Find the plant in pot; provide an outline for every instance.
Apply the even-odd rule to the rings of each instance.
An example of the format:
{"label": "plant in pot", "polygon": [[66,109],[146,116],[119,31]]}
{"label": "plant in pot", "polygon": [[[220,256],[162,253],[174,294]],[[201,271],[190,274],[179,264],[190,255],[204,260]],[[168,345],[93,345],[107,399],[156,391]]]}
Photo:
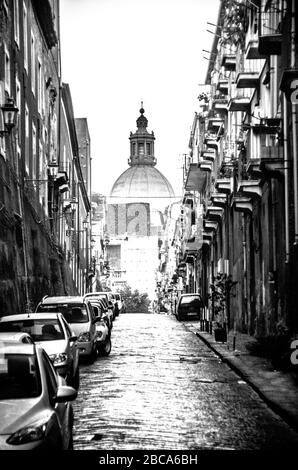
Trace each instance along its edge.
{"label": "plant in pot", "polygon": [[213,283],[210,286],[211,293],[208,295],[212,302],[214,318],[216,319],[214,330],[215,341],[220,342],[227,342],[227,325],[229,318],[229,313],[230,297],[231,295],[235,296],[231,291],[233,287],[237,284],[237,281],[233,281],[232,276],[224,273],[218,273],[215,278]]}

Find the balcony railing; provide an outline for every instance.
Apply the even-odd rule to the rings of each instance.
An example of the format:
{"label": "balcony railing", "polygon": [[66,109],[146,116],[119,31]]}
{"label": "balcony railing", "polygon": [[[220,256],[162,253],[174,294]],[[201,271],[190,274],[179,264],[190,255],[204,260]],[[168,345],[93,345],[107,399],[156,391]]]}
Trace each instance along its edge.
{"label": "balcony railing", "polygon": [[280,10],[275,7],[269,7],[268,11],[262,11],[259,15],[259,45],[258,49],[260,54],[265,55],[280,55],[281,53],[282,34],[281,33],[281,23],[282,19]]}

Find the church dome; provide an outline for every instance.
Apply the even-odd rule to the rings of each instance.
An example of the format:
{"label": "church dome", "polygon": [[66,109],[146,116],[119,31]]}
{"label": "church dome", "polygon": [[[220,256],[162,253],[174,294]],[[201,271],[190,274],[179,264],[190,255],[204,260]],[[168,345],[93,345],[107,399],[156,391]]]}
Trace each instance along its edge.
{"label": "church dome", "polygon": [[141,106],[140,112],[140,116],[137,120],[137,129],[135,133],[131,133],[129,138],[130,142],[130,157],[128,161],[130,167],[120,175],[114,184],[110,193],[110,202],[116,204],[132,202],[146,202],[150,203],[151,207],[163,211],[166,206],[172,203],[175,196],[171,185],[165,176],[155,167],[156,163],[156,159],[154,155],[154,145],[155,137],[153,132],[149,133],[147,130],[148,121],[144,114],[143,106]]}
{"label": "church dome", "polygon": [[121,174],[114,184],[111,191],[110,196],[117,198],[130,198],[138,200],[142,199],[159,198],[174,198],[174,193],[171,185],[167,179],[159,170],[152,166],[144,165],[137,165],[129,168]]}

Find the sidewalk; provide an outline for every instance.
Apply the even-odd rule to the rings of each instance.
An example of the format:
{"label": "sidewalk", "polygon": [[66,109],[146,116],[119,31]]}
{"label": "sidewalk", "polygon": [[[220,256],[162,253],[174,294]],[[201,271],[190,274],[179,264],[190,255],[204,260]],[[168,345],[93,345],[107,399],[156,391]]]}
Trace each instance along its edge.
{"label": "sidewalk", "polygon": [[207,344],[210,348],[254,389],[264,401],[292,427],[298,432],[298,373],[290,372],[275,371],[269,359],[252,355],[246,347],[249,343],[255,342],[254,338],[248,335],[237,333],[235,344],[235,350],[233,350],[233,334],[229,334],[227,343],[219,343],[214,340],[214,336],[204,331],[201,331],[198,324],[192,323],[190,327],[193,332]]}

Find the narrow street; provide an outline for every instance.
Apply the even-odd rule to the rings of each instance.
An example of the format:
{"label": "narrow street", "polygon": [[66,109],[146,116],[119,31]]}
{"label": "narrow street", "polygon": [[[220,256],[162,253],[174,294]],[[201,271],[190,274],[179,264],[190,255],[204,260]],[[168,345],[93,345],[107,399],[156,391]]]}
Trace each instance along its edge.
{"label": "narrow street", "polygon": [[121,314],[115,321],[112,333],[112,353],[106,358],[99,358],[92,364],[81,364],[81,384],[78,397],[74,404],[75,417],[74,434],[74,450],[177,449],[189,450],[212,449],[229,449],[284,450],[298,448],[298,435],[263,403],[256,393],[225,364],[184,324],[179,322],[172,316],[153,314],[128,314]]}

